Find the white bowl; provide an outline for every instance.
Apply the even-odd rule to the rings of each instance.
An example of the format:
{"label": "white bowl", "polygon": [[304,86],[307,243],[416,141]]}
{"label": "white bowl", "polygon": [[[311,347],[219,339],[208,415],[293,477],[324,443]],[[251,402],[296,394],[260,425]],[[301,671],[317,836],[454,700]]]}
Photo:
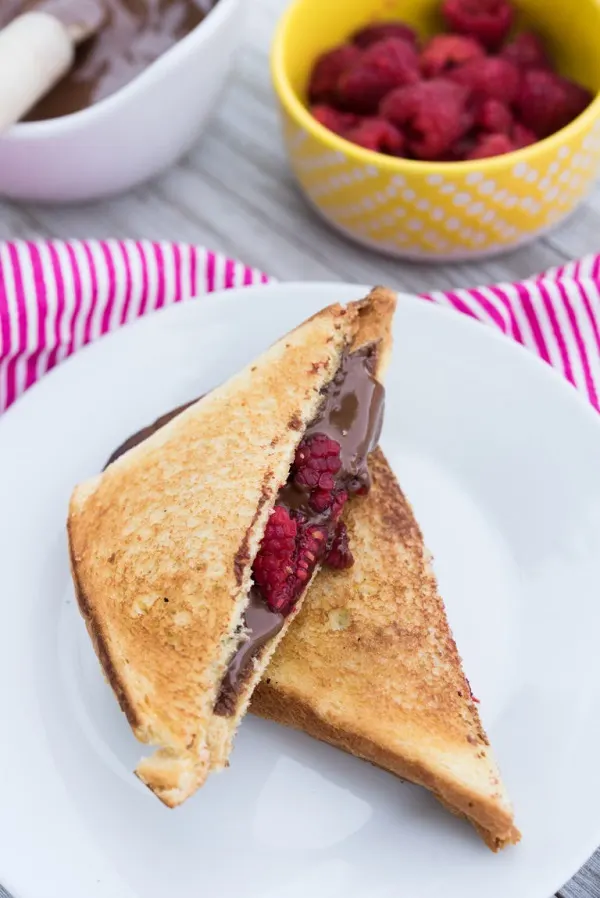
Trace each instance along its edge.
{"label": "white bowl", "polygon": [[104,100],[77,113],[51,120],[17,124],[0,139],[0,194],[10,198],[51,202],[67,202],[88,200],[125,190],[151,177],[174,162],[197,138],[224,84],[239,41],[242,25],[242,0],[220,0],[205,20],[131,82]]}

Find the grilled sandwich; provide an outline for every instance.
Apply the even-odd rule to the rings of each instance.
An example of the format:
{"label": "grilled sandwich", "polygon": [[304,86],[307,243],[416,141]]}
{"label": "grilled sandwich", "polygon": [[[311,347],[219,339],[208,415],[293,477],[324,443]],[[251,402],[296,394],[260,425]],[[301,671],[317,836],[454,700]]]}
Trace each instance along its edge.
{"label": "grilled sandwich", "polygon": [[383,411],[383,375],[391,349],[391,323],[396,301],[394,293],[378,287],[363,301],[326,308],[277,342],[249,366],[116,459],[102,473],[75,487],[69,507],[68,532],[72,575],[79,605],[102,667],[137,738],[157,749],[140,762],[135,772],[168,807],[178,806],[203,784],[208,774],[227,765],[234,734],[265,667],[302,603],[312,579],[340,535],[340,516],[347,501],[359,501],[368,480],[367,457],[378,441]]}

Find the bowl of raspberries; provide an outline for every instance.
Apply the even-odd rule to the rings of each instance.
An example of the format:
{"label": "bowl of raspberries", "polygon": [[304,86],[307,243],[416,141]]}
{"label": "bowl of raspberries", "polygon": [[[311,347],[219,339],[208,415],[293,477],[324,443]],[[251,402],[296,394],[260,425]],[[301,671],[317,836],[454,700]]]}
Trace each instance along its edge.
{"label": "bowl of raspberries", "polygon": [[293,171],[308,200],[336,229],[368,246],[401,257],[438,260],[464,259],[503,252],[537,237],[570,214],[591,187],[600,167],[600,69],[595,36],[600,33],[600,4],[595,0],[577,0],[565,18],[562,0],[411,0],[344,0],[295,0],[279,25],[272,52],[273,79],[282,109],[285,142]]}

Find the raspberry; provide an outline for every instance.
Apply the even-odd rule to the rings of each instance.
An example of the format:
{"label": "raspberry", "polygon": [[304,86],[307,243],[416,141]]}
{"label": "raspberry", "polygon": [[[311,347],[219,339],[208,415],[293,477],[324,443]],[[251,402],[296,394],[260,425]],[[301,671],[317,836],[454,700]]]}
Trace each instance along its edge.
{"label": "raspberry", "polygon": [[335,521],[339,516],[348,498],[348,494],[344,490],[334,494],[331,510],[332,517]]}
{"label": "raspberry", "polygon": [[331,520],[337,518],[347,498],[347,492],[338,489],[335,476],[341,468],[340,449],[339,443],[323,434],[318,433],[303,440],[297,450],[292,470],[292,475],[296,486],[309,490],[308,502],[311,508],[320,513],[331,510]]}
{"label": "raspberry", "polygon": [[501,57],[508,60],[521,69],[524,70],[535,68],[548,69],[552,67],[541,39],[538,35],[533,32],[523,32],[518,35],[501,50]]}
{"label": "raspberry", "polygon": [[592,99],[592,94],[584,88],[552,72],[537,69],[527,71],[523,74],[521,90],[515,104],[520,117],[539,138],[544,138],[564,127],[585,110]]}
{"label": "raspberry", "polygon": [[348,130],[345,134],[346,139],[369,150],[387,153],[393,155],[400,155],[403,149],[405,141],[400,131],[389,122],[384,119],[376,118],[364,118],[357,126]]}
{"label": "raspberry", "polygon": [[310,505],[316,512],[324,512],[332,506],[334,493],[331,490],[317,489],[310,494]]}
{"label": "raspberry", "polygon": [[311,492],[309,503],[312,509],[321,513],[331,508],[331,518],[336,519],[339,515],[347,499],[347,493],[343,491],[339,492],[329,490],[317,489]]}
{"label": "raspberry", "polygon": [[324,562],[329,567],[340,570],[349,569],[354,563],[354,558],[350,550],[347,530],[344,522],[339,522],[337,526],[332,544]]}
{"label": "raspberry", "polygon": [[476,58],[482,58],[486,53],[479,43],[471,38],[459,35],[447,35],[441,34],[434,37],[427,45],[421,55],[420,64],[422,74],[427,78],[434,78],[442,75],[459,65]]}
{"label": "raspberry", "polygon": [[322,529],[317,526],[309,526],[301,532],[298,547],[297,560],[295,572],[295,581],[292,587],[292,595],[295,600],[312,575],[314,569],[322,554],[325,547],[325,534]]}
{"label": "raspberry", "polygon": [[563,127],[572,121],[585,111],[594,98],[592,92],[586,88],[566,78],[561,78],[560,81],[564,94],[563,119],[564,123]]}
{"label": "raspberry", "polygon": [[566,78],[559,78],[563,93],[562,116],[560,127],[564,127],[580,115],[589,106],[593,99],[593,94],[586,88]]}
{"label": "raspberry", "polygon": [[413,47],[403,40],[391,37],[370,46],[356,63],[344,71],[338,81],[337,92],[338,103],[348,110],[357,113],[370,114],[376,112],[380,100],[391,90],[402,85],[416,83],[419,79],[418,56]]}
{"label": "raspberry", "polygon": [[452,82],[438,79],[396,89],[387,96],[380,105],[380,115],[398,127],[403,128],[409,149],[418,159],[433,160],[441,158],[470,126],[470,116],[466,115],[466,101],[468,92]]}
{"label": "raspberry", "polygon": [[341,112],[326,104],[320,104],[311,107],[311,113],[316,120],[322,125],[340,136],[344,136],[346,131],[356,126],[359,122],[359,117],[353,114]]}
{"label": "raspberry", "polygon": [[464,161],[475,147],[475,139],[470,135],[468,135],[455,142],[439,161],[450,162]]}
{"label": "raspberry", "polygon": [[508,35],[514,19],[514,10],[509,0],[444,0],[442,11],[450,30],[475,38],[481,42],[488,49],[496,49]]}
{"label": "raspberry", "polygon": [[297,449],[294,461],[294,480],[297,485],[314,489],[319,488],[330,491],[334,489],[335,485],[334,475],[340,470],[341,464],[340,454],[341,448],[339,443],[323,434],[318,433],[303,440]]}
{"label": "raspberry", "polygon": [[512,132],[512,140],[515,146],[515,149],[521,149],[531,145],[537,142],[536,136],[530,129],[518,122],[516,122],[513,127]]}
{"label": "raspberry", "polygon": [[515,147],[509,137],[505,134],[487,134],[481,136],[474,149],[468,154],[467,159],[472,160],[483,159],[501,155],[514,151]]}
{"label": "raspberry", "polygon": [[390,21],[383,21],[381,22],[376,22],[361,29],[354,34],[351,39],[353,44],[364,49],[369,47],[374,44],[391,37],[402,39],[416,48],[418,43],[417,34],[411,27],[402,22]]}
{"label": "raspberry", "polygon": [[[337,486],[336,477],[341,467],[340,444],[323,433],[317,433],[303,439],[297,450],[291,472],[296,487],[300,487],[301,503],[292,502],[293,508],[289,510],[287,504],[277,505],[268,519],[262,541],[253,566],[254,581],[261,591],[268,608],[283,614],[289,613],[327,550],[328,543],[339,546],[339,566],[345,565],[349,556],[347,535],[340,528],[338,518],[348,497],[348,493]],[[306,499],[309,506],[321,516],[317,519],[307,510]],[[279,500],[285,503],[290,494],[284,491]]]}
{"label": "raspberry", "polygon": [[294,563],[296,551],[297,524],[283,507],[276,506],[267,523],[259,551],[255,559],[253,569],[254,579],[262,591],[268,605],[274,610],[282,610],[292,599]]}
{"label": "raspberry", "polygon": [[268,606],[273,610],[282,613],[288,613],[312,574],[316,565],[322,556],[326,546],[325,533],[321,527],[314,525],[307,526],[303,518],[293,519],[283,506],[276,506],[267,523],[259,551],[255,559],[253,569],[254,580],[261,590]]}
{"label": "raspberry", "polygon": [[500,101],[492,98],[487,98],[480,103],[475,114],[475,124],[487,132],[510,135],[513,125],[513,117],[510,108]]}
{"label": "raspberry", "polygon": [[510,106],[518,95],[521,78],[518,69],[509,61],[496,57],[486,57],[472,60],[448,72],[448,77],[459,84],[471,89],[476,98],[491,98],[499,100]]}
{"label": "raspberry", "polygon": [[311,103],[329,103],[335,99],[337,84],[342,73],[348,68],[359,60],[362,54],[358,47],[351,45],[342,45],[320,56],[313,67],[310,79],[308,94]]}

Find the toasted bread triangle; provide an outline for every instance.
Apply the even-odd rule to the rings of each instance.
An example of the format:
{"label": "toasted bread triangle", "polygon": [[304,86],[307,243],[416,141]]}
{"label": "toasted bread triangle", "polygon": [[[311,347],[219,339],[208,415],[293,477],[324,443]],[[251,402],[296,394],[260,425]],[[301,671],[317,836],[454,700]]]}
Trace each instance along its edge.
{"label": "toasted bread triangle", "polygon": [[137,738],[160,749],[140,763],[136,774],[170,807],[180,804],[204,782],[208,773],[226,766],[233,735],[270,653],[264,652],[232,718],[219,717],[212,712],[227,663],[236,645],[251,582],[252,564],[280,486],[286,480],[295,449],[322,401],[320,391],[336,373],[344,349],[379,339],[379,371],[383,371],[389,356],[395,295],[378,288],[364,301],[326,308],[273,345],[252,364],[108,467],[104,473],[75,488],[70,504],[68,529],[72,574],[80,607],[102,666]]}
{"label": "toasted bread triangle", "polygon": [[276,653],[251,701],[252,712],[297,728],[433,791],[452,812],[469,817],[492,850],[519,839],[511,807],[466,679],[416,519],[380,449],[371,456],[372,489],[365,501],[348,505],[346,518],[355,565],[347,571],[322,570],[305,604]]}

